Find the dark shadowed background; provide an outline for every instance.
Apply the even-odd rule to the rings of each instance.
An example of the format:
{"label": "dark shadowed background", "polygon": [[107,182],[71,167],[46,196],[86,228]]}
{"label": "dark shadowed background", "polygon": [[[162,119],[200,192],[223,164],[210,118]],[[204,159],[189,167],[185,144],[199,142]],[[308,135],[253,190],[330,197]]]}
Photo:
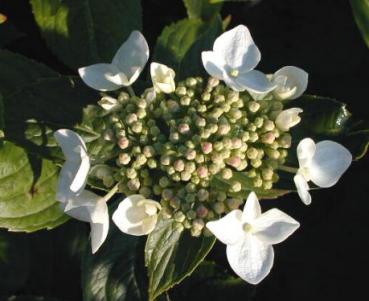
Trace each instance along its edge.
{"label": "dark shadowed background", "polygon": [[[369,156],[361,161],[353,164],[337,185],[330,189],[313,192],[313,203],[307,208],[294,193],[277,200],[268,200],[263,203],[264,209],[275,205],[301,222],[301,228],[283,244],[275,247],[275,264],[270,275],[258,286],[245,285],[237,294],[244,294],[244,300],[369,300],[367,288],[369,264],[368,248],[369,234]],[[369,120],[368,104],[369,100],[369,50],[366,46],[354,21],[348,0],[262,0],[251,5],[243,3],[225,3],[222,16],[232,15],[231,25],[244,24],[248,26],[256,43],[262,52],[262,60],[257,69],[270,73],[286,65],[293,65],[301,67],[309,73],[310,79],[307,93],[330,97],[347,103],[347,108],[359,118]],[[47,49],[38,32],[27,1],[19,0],[0,0],[0,12],[6,14],[17,29],[26,35],[8,46],[8,48],[45,63],[64,73],[70,74],[71,70],[61,64]],[[144,34],[152,47],[163,26],[187,16],[181,0],[144,0]],[[48,262],[59,270],[52,280],[43,278],[42,289],[47,289],[52,295],[72,301],[80,299],[78,265],[58,266],[58,258],[50,258]],[[38,293],[41,289],[36,273],[31,288],[27,293]],[[59,229],[48,232],[48,243],[55,243]],[[221,293],[203,300],[223,300]],[[188,301],[197,292],[195,287],[188,292]],[[212,256],[217,257],[218,251],[224,246],[218,245]],[[42,266],[41,270],[52,269],[52,266]],[[225,258],[218,258],[226,264]],[[32,234],[38,240],[37,234]]]}

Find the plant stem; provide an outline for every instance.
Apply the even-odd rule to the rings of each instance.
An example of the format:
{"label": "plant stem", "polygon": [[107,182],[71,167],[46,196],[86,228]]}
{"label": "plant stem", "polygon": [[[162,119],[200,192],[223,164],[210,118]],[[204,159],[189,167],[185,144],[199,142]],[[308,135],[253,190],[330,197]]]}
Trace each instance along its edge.
{"label": "plant stem", "polygon": [[298,172],[298,168],[288,166],[282,165],[277,168],[280,170],[281,170],[291,173],[296,174]]}
{"label": "plant stem", "polygon": [[129,93],[131,97],[135,97],[136,95],[132,87],[131,86],[127,86],[128,93]]}
{"label": "plant stem", "polygon": [[105,202],[109,201],[115,194],[118,190],[119,186],[119,183],[117,183],[103,198]]}

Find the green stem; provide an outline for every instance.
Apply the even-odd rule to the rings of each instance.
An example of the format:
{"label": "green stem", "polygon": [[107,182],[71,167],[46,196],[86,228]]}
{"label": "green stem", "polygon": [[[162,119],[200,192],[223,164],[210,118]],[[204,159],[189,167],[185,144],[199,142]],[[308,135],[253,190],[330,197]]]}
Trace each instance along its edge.
{"label": "green stem", "polygon": [[136,95],[132,87],[131,86],[127,86],[128,93],[129,93],[131,97],[135,97]]}
{"label": "green stem", "polygon": [[104,201],[106,202],[110,200],[115,194],[118,190],[119,186],[119,183],[117,183],[103,198]]}
{"label": "green stem", "polygon": [[291,173],[296,174],[298,172],[298,168],[288,166],[282,165],[277,168],[280,170],[281,170]]}

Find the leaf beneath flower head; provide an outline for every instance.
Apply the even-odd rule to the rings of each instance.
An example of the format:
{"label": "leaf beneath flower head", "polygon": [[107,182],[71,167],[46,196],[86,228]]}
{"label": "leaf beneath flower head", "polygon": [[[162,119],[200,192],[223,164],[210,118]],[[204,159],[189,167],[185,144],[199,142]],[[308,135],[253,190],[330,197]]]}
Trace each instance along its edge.
{"label": "leaf beneath flower head", "polygon": [[155,230],[148,236],[145,249],[145,261],[148,269],[149,283],[149,301],[155,300],[160,295],[175,285],[179,283],[193,272],[211,250],[216,240],[214,236],[208,237],[201,236],[197,238],[192,236],[188,230],[184,230],[183,226],[172,219],[165,220],[160,216]]}
{"label": "leaf beneath flower head", "polygon": [[199,19],[208,20],[219,13],[222,7],[222,3],[221,2],[217,3],[211,3],[211,0],[183,0],[185,6],[187,10],[187,13],[190,19],[194,19],[198,18]]}
{"label": "leaf beneath flower head", "polygon": [[115,53],[133,30],[141,30],[142,26],[142,14],[141,1],[123,0],[112,0],[108,1],[94,0],[68,0],[64,1],[56,0],[32,0],[31,2],[35,18],[43,36],[51,50],[67,65],[74,69],[84,66],[100,62],[105,62],[110,63]]}
{"label": "leaf beneath flower head", "polygon": [[46,228],[51,229],[65,222],[69,218],[62,211],[59,206],[59,202],[55,200],[55,191],[58,173],[58,169],[52,162],[45,160],[37,160],[28,156],[24,149],[18,147],[11,143],[6,141],[0,149],[0,228],[6,228],[11,231],[20,231],[31,232]]}
{"label": "leaf beneath flower head", "polygon": [[354,16],[357,24],[360,30],[364,40],[368,47],[369,47],[369,1],[367,0],[350,0],[350,1],[353,11]]}
{"label": "leaf beneath flower head", "polygon": [[91,254],[90,246],[87,246],[85,255],[83,256],[82,269],[82,281],[83,301],[114,301],[118,300],[143,301],[147,301],[145,281],[145,272],[143,258],[143,245],[141,245],[141,238],[124,234],[115,227],[113,228],[104,244],[96,254]]}
{"label": "leaf beneath flower head", "polygon": [[206,75],[205,71],[202,65],[201,56],[202,51],[211,49],[214,41],[222,32],[222,22],[220,17],[216,17],[210,22],[205,22],[198,19],[185,19],[165,27],[158,39],[157,42],[154,53],[154,61],[162,63],[175,70],[176,74],[176,80],[180,80],[190,76]]}

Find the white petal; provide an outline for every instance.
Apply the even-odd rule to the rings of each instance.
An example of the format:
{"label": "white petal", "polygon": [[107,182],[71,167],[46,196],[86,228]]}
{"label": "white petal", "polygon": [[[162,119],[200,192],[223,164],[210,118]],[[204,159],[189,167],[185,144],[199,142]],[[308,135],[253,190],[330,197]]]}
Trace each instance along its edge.
{"label": "white petal", "polygon": [[156,92],[158,93],[162,92],[167,94],[171,93],[175,91],[175,84],[174,80],[175,74],[174,70],[165,65],[154,62],[150,64],[150,72],[152,81]]}
{"label": "white petal", "polygon": [[80,147],[87,153],[87,149],[85,144],[82,138],[75,132],[71,130],[65,129],[58,129],[54,134],[54,136],[56,140],[60,146],[66,159],[70,161],[79,161],[81,157],[81,151]]}
{"label": "white petal", "polygon": [[[274,75],[274,79],[280,76],[285,76],[287,79],[285,86],[286,90],[292,91],[295,93],[285,96],[281,95],[282,100],[283,99],[295,99],[299,97],[304,93],[307,88],[308,82],[308,73],[307,73],[303,70],[297,67],[291,66],[285,66],[277,71]],[[278,87],[275,92],[278,94]]]}
{"label": "white petal", "polygon": [[100,63],[101,64],[96,64],[85,67],[79,68],[78,71],[80,76],[86,85],[96,90],[103,91],[112,91],[116,90],[120,88],[120,86],[114,83],[109,79],[119,73],[118,69],[110,64],[106,64]]}
{"label": "white petal", "polygon": [[98,102],[98,103],[104,110],[109,111],[114,110],[120,107],[122,107],[121,106],[117,99],[109,96],[103,96]]}
{"label": "white petal", "polygon": [[297,150],[297,157],[299,162],[299,166],[301,167],[305,167],[309,165],[315,153],[316,149],[316,145],[314,141],[310,138],[306,138],[302,140],[298,143]]}
{"label": "white petal", "polygon": [[245,72],[249,71],[255,68],[261,59],[261,55],[259,50],[255,44],[247,27],[243,25],[240,25],[228,31],[227,31],[218,37],[215,41],[213,49],[216,53],[222,57],[229,67],[236,69],[240,69],[240,71]]}
{"label": "white petal", "polygon": [[214,52],[212,51],[203,51],[202,54],[202,59],[203,65],[208,74],[215,78],[222,80],[225,79],[223,75],[225,71],[224,70],[225,63],[222,57],[221,57]]}
{"label": "white petal", "polygon": [[311,180],[317,185],[321,187],[330,187],[337,183],[337,182],[342,175],[348,168],[352,161],[352,155],[345,147],[340,144],[333,141],[325,140],[327,141],[322,141],[316,144],[316,151],[309,167],[310,176]]}
{"label": "white petal", "polygon": [[256,70],[252,70],[246,73],[242,73],[237,77],[235,79],[239,85],[243,86],[244,89],[253,93],[267,93],[273,90],[276,86],[269,81],[264,73],[261,72]]}
{"label": "white petal", "polygon": [[105,216],[104,214],[104,220],[100,223],[90,223],[91,231],[91,243],[92,253],[96,253],[101,246],[105,240],[108,234],[109,230],[109,216],[107,212]]}
{"label": "white petal", "polygon": [[298,222],[288,215],[281,211],[277,209],[271,209],[264,213],[252,223],[252,232],[256,237],[262,241],[267,244],[276,244],[281,242],[288,238],[300,225]]}
{"label": "white petal", "polygon": [[309,187],[308,183],[302,175],[298,174],[294,176],[294,182],[296,186],[298,194],[300,198],[305,205],[310,205],[311,203],[311,196],[309,192]]}
{"label": "white petal", "polygon": [[229,264],[236,274],[244,280],[252,284],[257,284],[263,280],[269,273],[273,265],[274,259],[274,254],[273,247],[262,242],[252,235],[248,235],[245,240],[237,244],[232,245],[228,245],[226,251]]}
{"label": "white petal", "polygon": [[66,161],[59,175],[57,197],[59,201],[63,202],[68,199],[70,194],[79,194],[84,188],[87,180],[87,176],[90,168],[90,161],[87,153],[86,146],[81,137],[76,133],[70,130],[62,129],[55,132],[54,136],[56,140],[61,147],[64,155],[66,157]]}
{"label": "white petal", "polygon": [[304,111],[300,108],[292,108],[284,110],[282,112],[278,114],[275,121],[276,125],[279,129],[283,131],[287,131],[292,127],[298,124],[301,120],[300,116],[298,115]]}
{"label": "white petal", "polygon": [[[102,219],[100,213],[104,211],[101,209],[100,203],[101,197],[90,191],[84,190],[81,194],[77,196],[78,195],[71,196],[68,202],[62,203],[61,206],[65,213],[74,218],[86,222],[91,222],[95,221],[98,222]],[[106,209],[107,211],[107,207],[105,203]]]}
{"label": "white petal", "polygon": [[128,39],[124,42],[117,52],[113,59],[112,64],[119,69],[120,72],[124,73],[128,80],[130,85],[136,80],[143,69],[148,60],[149,56],[149,48],[147,43],[143,35],[138,31],[133,31],[130,35]]}
{"label": "white petal", "polygon": [[207,222],[206,226],[216,237],[218,239],[223,243],[229,245],[237,243],[242,240],[245,234],[242,228],[242,210],[233,210],[222,218],[218,220]]}
{"label": "white petal", "polygon": [[250,223],[261,215],[261,209],[260,204],[256,195],[254,192],[251,192],[248,197],[243,210],[242,218],[242,222],[245,222]]}
{"label": "white petal", "polygon": [[[147,207],[145,206],[149,204],[154,206],[158,209],[160,209],[160,204],[154,201],[145,199],[142,195],[131,195],[123,200],[119,205],[112,217],[113,221],[121,231],[128,234],[137,236],[146,235],[152,231],[155,226],[156,222],[156,218],[152,218],[157,214],[153,214],[150,210],[149,215],[146,211]],[[154,226],[152,224],[155,222]]]}

